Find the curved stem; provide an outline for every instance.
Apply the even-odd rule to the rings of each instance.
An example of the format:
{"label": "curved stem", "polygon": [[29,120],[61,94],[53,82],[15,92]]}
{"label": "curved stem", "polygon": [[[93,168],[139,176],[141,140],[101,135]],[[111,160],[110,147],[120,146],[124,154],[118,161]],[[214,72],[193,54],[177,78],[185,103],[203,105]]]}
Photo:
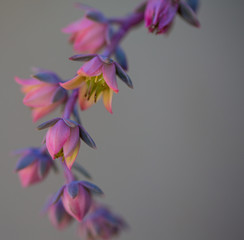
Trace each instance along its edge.
{"label": "curved stem", "polygon": [[61,164],[63,168],[64,173],[64,177],[65,177],[67,183],[69,183],[75,180],[74,176],[71,170],[69,169],[68,168],[65,162],[61,159],[60,160]]}
{"label": "curved stem", "polygon": [[140,24],[144,19],[144,12],[135,12],[137,13],[132,13],[132,14],[125,18],[113,19],[110,20],[121,25],[119,29],[114,35],[112,38],[111,43],[105,48],[103,53],[102,55],[106,57],[110,57],[114,52],[116,48],[128,32],[134,27]]}
{"label": "curved stem", "polygon": [[78,89],[74,89],[65,106],[64,112],[63,114],[63,118],[69,118],[72,113],[73,113],[74,109],[78,96]]}

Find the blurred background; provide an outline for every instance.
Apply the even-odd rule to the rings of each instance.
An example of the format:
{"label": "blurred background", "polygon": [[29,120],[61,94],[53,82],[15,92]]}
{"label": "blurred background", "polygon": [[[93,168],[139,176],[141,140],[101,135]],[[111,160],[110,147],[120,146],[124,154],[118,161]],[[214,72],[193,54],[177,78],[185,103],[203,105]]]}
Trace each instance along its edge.
{"label": "blurred background", "polygon": [[[119,238],[123,240],[165,239],[170,240],[244,240],[244,102],[243,55],[244,29],[243,1],[202,0],[199,16],[202,28],[194,29],[177,16],[174,28],[169,36],[151,36],[143,26],[127,36],[122,45],[128,55],[129,65],[129,73],[135,86],[134,90],[127,88],[123,83],[119,82],[120,93],[113,97],[113,116],[108,113],[101,102],[87,111],[80,113],[85,127],[94,139],[99,149],[95,151],[82,144],[78,161],[91,172],[95,183],[103,189],[105,196],[102,200],[127,219],[131,229]],[[56,175],[52,173],[43,183],[23,190],[13,170],[18,159],[9,155],[13,149],[39,145],[46,131],[38,132],[30,117],[30,110],[22,104],[23,96],[13,79],[15,75],[24,78],[30,76],[30,67],[38,67],[50,69],[56,72],[64,79],[72,77],[80,65],[67,59],[73,55],[72,47],[67,44],[68,37],[60,32],[61,28],[82,16],[82,12],[72,6],[75,1],[53,0],[0,0],[0,62],[1,84],[0,92],[1,124],[0,205],[0,227],[1,239],[20,240],[53,240],[76,239],[76,224],[61,233],[53,228],[47,217],[41,217],[39,213],[48,194],[57,191],[63,182],[62,174]],[[100,9],[108,16],[123,15],[132,10],[141,1],[86,0],[82,2]],[[58,110],[52,116],[59,116]]]}

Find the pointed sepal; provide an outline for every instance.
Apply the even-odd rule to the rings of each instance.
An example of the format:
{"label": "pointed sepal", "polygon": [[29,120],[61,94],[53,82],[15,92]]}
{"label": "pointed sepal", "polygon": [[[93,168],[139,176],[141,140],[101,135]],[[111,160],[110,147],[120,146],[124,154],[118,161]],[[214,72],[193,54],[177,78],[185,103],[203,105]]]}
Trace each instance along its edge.
{"label": "pointed sepal", "polygon": [[115,51],[115,57],[117,61],[121,66],[123,69],[127,71],[128,69],[128,65],[126,55],[124,51],[121,47],[118,46]]}
{"label": "pointed sepal", "polygon": [[80,181],[79,183],[81,184],[86,188],[93,193],[101,195],[103,195],[103,192],[99,187],[92,183],[87,181]]}
{"label": "pointed sepal", "polygon": [[76,54],[78,55],[74,55],[69,58],[70,60],[75,61],[88,61],[92,59],[98,55],[94,54]]}
{"label": "pointed sepal", "polygon": [[67,187],[68,187],[68,192],[71,198],[72,197],[73,199],[78,195],[79,191],[79,185],[76,181],[72,181],[74,182],[69,183]]}
{"label": "pointed sepal", "polygon": [[96,149],[96,145],[92,138],[91,137],[88,133],[83,127],[84,126],[79,126],[80,138],[89,146],[94,149]]}
{"label": "pointed sepal", "polygon": [[43,130],[44,129],[52,126],[62,118],[55,118],[50,120],[49,120],[41,124],[36,128],[39,130]]}
{"label": "pointed sepal", "polygon": [[43,82],[54,84],[58,83],[60,82],[60,78],[55,74],[50,72],[40,72],[35,74],[31,77],[33,77]]}
{"label": "pointed sepal", "polygon": [[179,15],[186,21],[190,24],[196,27],[200,27],[200,23],[199,20],[198,20],[196,15],[192,8],[185,2],[184,1],[180,1],[178,11]]}
{"label": "pointed sepal", "polygon": [[21,158],[19,162],[18,162],[16,167],[15,170],[18,171],[19,171],[27,167],[33,163],[36,159],[36,156],[32,154],[29,154],[25,156],[26,157]]}
{"label": "pointed sepal", "polygon": [[115,63],[116,69],[116,73],[119,77],[128,87],[133,88],[133,84],[129,76],[128,75],[118,63]]}

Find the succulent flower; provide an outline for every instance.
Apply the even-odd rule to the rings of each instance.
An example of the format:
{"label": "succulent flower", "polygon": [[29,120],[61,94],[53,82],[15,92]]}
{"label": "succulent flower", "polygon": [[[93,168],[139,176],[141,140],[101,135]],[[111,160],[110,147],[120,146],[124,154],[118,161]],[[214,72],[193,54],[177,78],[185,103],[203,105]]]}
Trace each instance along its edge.
{"label": "succulent flower", "polygon": [[104,206],[99,205],[95,207],[91,209],[91,210],[84,219],[79,225],[79,227],[78,232],[82,239],[91,240],[107,240],[111,239],[120,234],[120,232],[126,228],[127,228],[127,225],[124,220],[120,217],[112,213],[108,208]]}
{"label": "succulent flower", "polygon": [[54,197],[52,203],[50,204],[54,204],[61,199],[64,207],[68,214],[75,218],[76,220],[81,221],[82,221],[85,216],[88,212],[91,206],[92,202],[92,197],[91,193],[102,194],[103,194],[100,188],[99,188],[95,185],[89,182],[85,181],[71,181],[71,182],[61,187]]}
{"label": "succulent flower", "polygon": [[18,77],[15,77],[15,81],[21,85],[22,85],[22,91],[25,95],[23,102],[26,106],[30,107],[32,111],[32,117],[34,122],[45,116],[58,107],[62,103],[66,100],[67,96],[67,91],[58,84],[63,81],[53,72],[44,70],[37,73],[28,79],[22,79]]}
{"label": "succulent flower", "polygon": [[83,8],[86,12],[86,15],[82,18],[70,24],[61,30],[63,33],[70,34],[70,38],[69,40],[72,45],[73,43],[73,48],[75,52],[82,53],[82,52],[89,53],[96,53],[107,44],[109,43],[110,28],[109,24],[107,20],[102,13],[97,10],[87,7],[84,8],[83,4]]}
{"label": "succulent flower", "polygon": [[169,30],[177,12],[179,4],[179,0],[149,0],[146,7],[145,14],[145,24],[149,31],[152,32],[156,31],[157,34],[165,33]]}
{"label": "succulent flower", "polygon": [[113,92],[117,93],[119,91],[116,78],[116,73],[130,88],[134,88],[131,80],[127,74],[119,64],[111,59],[100,55],[94,54],[90,54],[86,55],[80,54],[82,55],[76,55],[70,58],[71,60],[78,61],[88,61],[77,71],[77,75],[72,79],[64,83],[60,83],[61,86],[66,89],[72,89],[79,88],[79,103],[82,110],[84,110],[88,108],[98,101],[103,96],[103,101],[106,108],[112,114],[112,100]]}
{"label": "succulent flower", "polygon": [[21,155],[21,157],[18,162],[15,169],[18,173],[20,180],[21,184],[23,187],[27,187],[43,180],[47,175],[50,169],[53,165],[53,162],[49,154],[44,150],[40,148],[28,148],[20,151],[16,151],[15,154]]}
{"label": "succulent flower", "polygon": [[145,26],[150,30],[148,31],[152,32],[156,31],[156,34],[160,34],[167,33],[171,27],[175,17],[177,13],[178,12],[181,17],[193,26],[197,27],[201,26],[198,20],[194,11],[197,9],[198,3],[196,0],[187,2],[178,0],[149,0],[146,7],[145,14]]}
{"label": "succulent flower", "polygon": [[60,198],[57,202],[47,207],[49,208],[46,210],[49,218],[54,227],[55,227],[60,230],[64,229],[66,227],[71,223],[73,219],[66,211],[64,207],[61,199]]}
{"label": "succulent flower", "polygon": [[80,146],[80,138],[88,145],[93,148],[97,148],[96,147],[95,143],[83,127],[74,121],[69,119],[61,118],[56,118],[45,122],[38,126],[38,129],[41,130],[49,127],[46,136],[46,145],[49,152],[52,158],[54,159],[62,157],[66,164],[69,169],[71,168],[78,154]]}

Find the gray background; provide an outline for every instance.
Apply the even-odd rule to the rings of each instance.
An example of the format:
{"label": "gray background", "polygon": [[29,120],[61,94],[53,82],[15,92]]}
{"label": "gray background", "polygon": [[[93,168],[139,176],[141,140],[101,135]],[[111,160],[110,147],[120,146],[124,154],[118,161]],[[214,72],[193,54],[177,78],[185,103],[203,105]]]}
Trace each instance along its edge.
{"label": "gray background", "polygon": [[[142,27],[129,35],[122,44],[128,55],[130,67],[129,73],[136,87],[133,91],[119,82],[120,93],[113,98],[113,115],[108,114],[101,103],[81,114],[85,126],[96,142],[99,149],[95,151],[82,144],[78,160],[94,175],[94,181],[106,192],[103,201],[111,205],[114,211],[124,216],[132,228],[120,238],[126,240],[162,239],[173,240],[244,240],[244,147],[244,102],[243,55],[244,29],[243,1],[203,0],[199,16],[202,25],[201,29],[192,28],[178,17],[175,22],[175,27],[169,36],[152,36]],[[82,16],[81,12],[73,7],[73,1],[53,0],[0,0],[0,22],[1,128],[0,203],[0,239],[9,240],[78,239],[75,234],[76,225],[62,232],[55,230],[49,223],[47,217],[39,217],[39,211],[48,194],[54,192],[61,186],[63,178],[52,173],[42,184],[23,190],[13,170],[17,159],[8,154],[11,150],[32,145],[37,147],[46,133],[35,130],[36,124],[32,123],[29,109],[22,104],[23,96],[13,79],[15,75],[25,78],[30,74],[30,67],[34,66],[51,69],[57,72],[65,79],[71,78],[80,64],[69,61],[68,57],[73,55],[72,48],[67,43],[67,37],[59,31],[62,27]],[[141,1],[87,0],[83,2],[99,8],[109,16],[126,14]],[[53,116],[59,116],[57,111]]]}

